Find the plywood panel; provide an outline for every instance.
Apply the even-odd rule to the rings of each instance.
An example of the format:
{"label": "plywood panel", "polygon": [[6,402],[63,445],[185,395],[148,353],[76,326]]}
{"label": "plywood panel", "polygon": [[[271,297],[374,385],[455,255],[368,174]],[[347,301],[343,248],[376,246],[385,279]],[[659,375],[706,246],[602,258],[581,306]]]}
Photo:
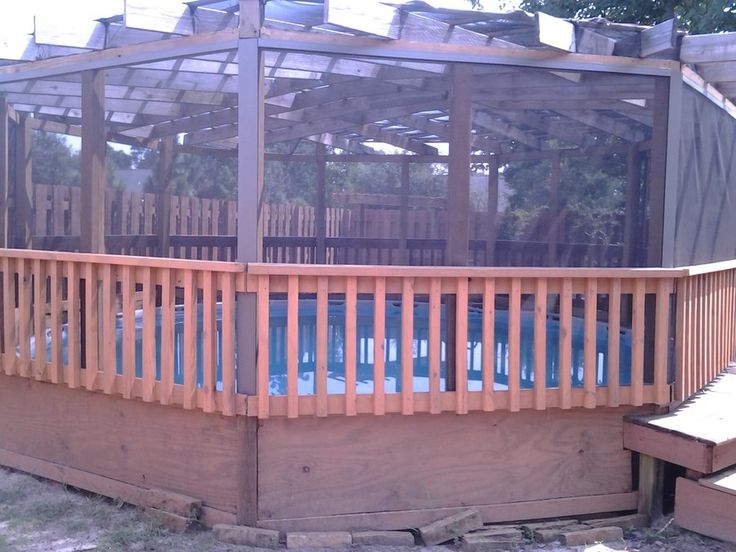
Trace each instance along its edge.
{"label": "plywood panel", "polygon": [[118,480],[134,485],[177,492],[203,500],[208,506],[230,512],[236,512],[238,459],[236,418],[160,406],[6,376],[0,376],[0,442],[5,450]]}
{"label": "plywood panel", "polygon": [[461,416],[450,414],[435,415],[391,416],[390,420],[372,417],[283,420],[273,419],[265,421],[259,432],[259,520],[264,520],[326,515],[504,503],[629,492],[631,488],[630,455],[623,449],[622,416],[633,409],[605,409],[585,412],[577,409],[569,411],[537,411],[477,413]]}
{"label": "plywood panel", "polygon": [[678,478],[676,486],[675,509],[675,520],[677,524],[684,528],[712,537],[736,543],[736,499],[733,495],[706,487],[695,482],[682,478]]}

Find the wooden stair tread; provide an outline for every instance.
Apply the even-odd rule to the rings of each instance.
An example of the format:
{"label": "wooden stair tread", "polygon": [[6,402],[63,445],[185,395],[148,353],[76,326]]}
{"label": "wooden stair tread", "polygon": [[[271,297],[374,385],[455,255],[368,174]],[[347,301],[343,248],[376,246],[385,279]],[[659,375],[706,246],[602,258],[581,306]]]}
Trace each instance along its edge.
{"label": "wooden stair tread", "polygon": [[704,486],[716,490],[728,493],[736,496],[736,467],[727,470],[699,480],[699,483]]}
{"label": "wooden stair tread", "polygon": [[736,374],[726,372],[720,375],[701,391],[667,414],[650,416],[639,416],[627,418],[624,424],[624,447],[704,473],[712,473],[736,464]]}

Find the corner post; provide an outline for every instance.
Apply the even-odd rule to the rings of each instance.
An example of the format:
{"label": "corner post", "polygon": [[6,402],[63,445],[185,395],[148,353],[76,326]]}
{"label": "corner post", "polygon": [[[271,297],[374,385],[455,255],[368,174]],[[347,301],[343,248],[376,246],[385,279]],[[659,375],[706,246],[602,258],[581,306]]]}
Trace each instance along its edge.
{"label": "corner post", "polygon": [[32,132],[28,115],[20,115],[16,136],[16,164],[14,190],[13,196],[14,200],[14,240],[13,247],[21,249],[32,249],[32,238],[33,234],[32,221],[33,202],[32,177]]}
{"label": "corner post", "polygon": [[158,186],[156,192],[156,203],[157,239],[160,257],[168,257],[170,248],[170,237],[171,187],[171,183],[175,153],[174,148],[174,137],[168,137],[161,138],[159,145]]}
{"label": "corner post", "polygon": [[320,143],[316,145],[316,180],[317,188],[315,212],[316,254],[316,258],[317,264],[326,264],[326,217],[327,213],[326,204],[326,146]]}
{"label": "corner post", "polygon": [[403,155],[401,162],[400,206],[399,216],[400,218],[400,262],[405,265],[409,265],[410,259],[407,242],[408,238],[408,216],[409,206],[410,184],[410,171],[409,158]]}
{"label": "corner post", "polygon": [[85,214],[81,221],[80,236],[80,250],[89,253],[105,253],[104,219],[105,215],[106,160],[105,102],[104,70],[87,70],[82,73],[82,88],[81,171],[81,212]]}
{"label": "corner post", "polygon": [[9,110],[7,99],[4,95],[0,95],[0,247],[8,247],[8,210],[9,188]]}

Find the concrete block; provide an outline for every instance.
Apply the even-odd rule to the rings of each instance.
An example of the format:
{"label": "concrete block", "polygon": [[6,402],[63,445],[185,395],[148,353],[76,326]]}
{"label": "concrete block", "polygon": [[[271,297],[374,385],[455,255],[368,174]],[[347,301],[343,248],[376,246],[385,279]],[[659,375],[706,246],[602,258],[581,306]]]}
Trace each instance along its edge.
{"label": "concrete block", "polygon": [[279,539],[279,532],[274,530],[235,525],[218,524],[213,527],[213,532],[218,541],[230,544],[244,545],[248,546],[264,548],[277,548],[280,546]]}
{"label": "concrete block", "polygon": [[436,545],[453,539],[471,531],[479,529],[483,526],[483,522],[479,512],[475,509],[468,509],[442,519],[436,521],[419,529],[419,533],[421,537],[422,541],[425,545]]}
{"label": "concrete block", "polygon": [[567,546],[580,546],[598,543],[623,540],[623,530],[619,527],[601,527],[562,533],[561,543]]}
{"label": "concrete block", "polygon": [[415,543],[414,537],[411,533],[403,531],[362,531],[362,532],[352,532],[352,543],[355,545],[377,545],[400,546],[413,546]]}
{"label": "concrete block", "polygon": [[286,536],[286,540],[287,548],[293,549],[296,548],[333,548],[350,546],[352,543],[352,535],[348,532],[289,532]]}
{"label": "concrete block", "polygon": [[564,526],[553,528],[543,528],[534,530],[532,536],[534,541],[540,543],[550,543],[562,540],[561,539],[561,535],[565,532],[571,532],[575,531],[586,530],[590,528],[589,526],[575,523]]}
{"label": "concrete block", "polygon": [[500,530],[495,532],[489,532],[484,530],[466,534],[461,538],[463,550],[482,552],[486,550],[514,550],[524,545],[525,540],[521,531],[517,529],[515,534],[507,530]]}
{"label": "concrete block", "polygon": [[585,524],[594,528],[603,527],[619,527],[625,531],[628,530],[636,529],[650,526],[650,521],[648,516],[644,514],[631,514],[629,515],[621,516],[601,519],[587,520],[586,519]]}
{"label": "concrete block", "polygon": [[485,526],[478,530],[470,532],[465,535],[467,537],[471,536],[476,537],[492,537],[499,538],[503,537],[510,538],[517,538],[522,539],[524,538],[524,534],[521,528],[513,526]]}

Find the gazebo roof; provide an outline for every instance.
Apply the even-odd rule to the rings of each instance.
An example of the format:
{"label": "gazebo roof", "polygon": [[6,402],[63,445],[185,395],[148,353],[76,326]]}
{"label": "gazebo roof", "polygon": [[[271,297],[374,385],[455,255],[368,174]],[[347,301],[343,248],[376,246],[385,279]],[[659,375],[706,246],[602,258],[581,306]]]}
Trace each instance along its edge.
{"label": "gazebo roof", "polygon": [[[604,20],[566,20],[520,11],[501,13],[436,8],[424,1],[411,1],[404,4],[324,0],[273,0],[266,2],[262,34],[272,45],[291,44],[289,51],[269,51],[264,54],[266,144],[307,138],[353,152],[367,152],[366,143],[383,142],[417,154],[435,154],[433,143],[447,141],[447,63],[420,61],[433,44],[438,60],[457,52],[487,57],[490,64],[502,56],[521,67],[495,69],[478,65],[473,144],[479,151],[502,152],[514,148],[545,150],[550,142],[582,146],[590,143],[590,134],[601,131],[631,143],[646,139],[652,125],[653,79],[646,76],[647,69],[672,70],[674,59],[688,65],[685,78],[704,88],[725,108],[735,112],[728,98],[736,99],[736,34],[684,36],[672,20],[652,27],[611,23]],[[165,136],[184,134],[183,143],[194,150],[232,150],[237,147],[238,51],[240,4],[237,0],[150,1],[129,0],[112,5],[113,13],[79,14],[73,27],[47,13],[37,14],[31,23],[20,21],[0,41],[0,90],[16,113],[33,113],[33,127],[78,135],[81,116],[81,70],[105,69],[105,109],[110,141],[148,145]],[[622,73],[582,73],[574,68],[576,59]],[[404,47],[402,60],[367,56],[379,51],[397,51]],[[330,45],[348,45],[351,53],[330,53]],[[571,61],[562,69],[550,68],[562,59]],[[309,52],[310,40],[321,46],[319,51]],[[416,50],[415,61],[406,55]]]}

